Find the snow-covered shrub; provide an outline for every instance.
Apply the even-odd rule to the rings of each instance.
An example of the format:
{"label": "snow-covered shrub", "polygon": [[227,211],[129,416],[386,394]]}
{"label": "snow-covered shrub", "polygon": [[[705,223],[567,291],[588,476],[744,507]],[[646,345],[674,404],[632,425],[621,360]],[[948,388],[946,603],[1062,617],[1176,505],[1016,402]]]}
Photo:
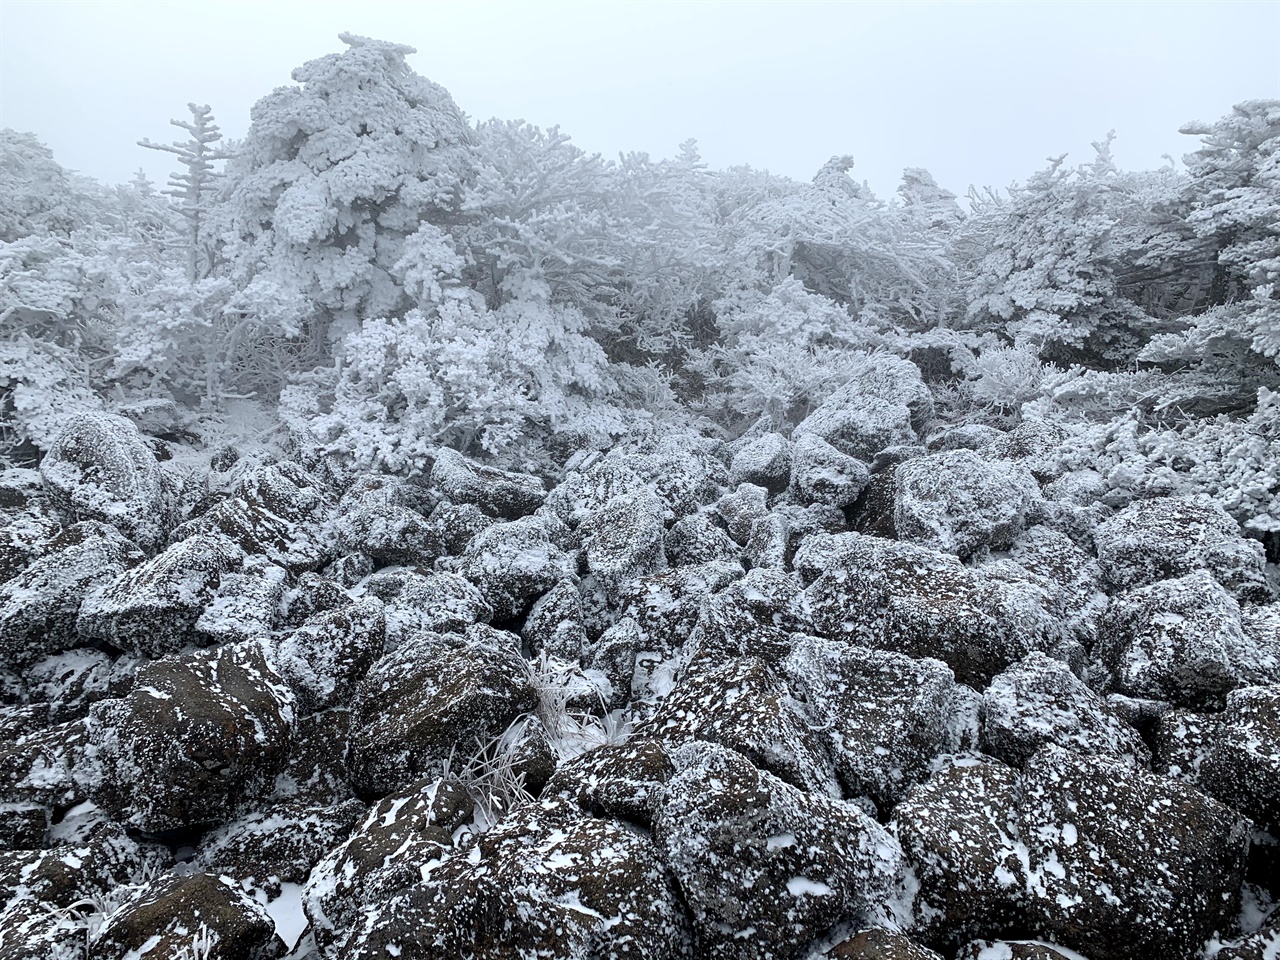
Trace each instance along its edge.
{"label": "snow-covered shrub", "polygon": [[363,467],[399,472],[421,470],[435,449],[442,446],[501,458],[545,439],[551,432],[568,431],[605,436],[622,432],[628,418],[617,402],[618,388],[602,348],[585,334],[586,318],[574,308],[524,300],[510,301],[492,312],[471,300],[448,300],[431,313],[412,309],[401,319],[372,319],[344,340],[339,360],[326,385],[317,377],[286,389],[281,400],[282,417],[307,441]]}

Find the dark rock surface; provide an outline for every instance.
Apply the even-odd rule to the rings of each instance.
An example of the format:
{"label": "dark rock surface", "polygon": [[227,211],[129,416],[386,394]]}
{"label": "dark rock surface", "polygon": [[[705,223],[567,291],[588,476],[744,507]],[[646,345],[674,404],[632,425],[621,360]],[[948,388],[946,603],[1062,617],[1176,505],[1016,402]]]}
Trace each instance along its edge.
{"label": "dark rock surface", "polygon": [[968,960],[1265,957],[1272,948],[1280,826],[1280,613],[1256,545],[1208,501],[1167,497],[1131,502],[1091,470],[1068,470],[1057,428],[1027,420],[1013,429],[944,428],[923,444],[933,405],[914,365],[885,356],[860,365],[790,437],[763,422],[736,441],[654,436],[572,454],[560,475],[515,473],[439,450],[426,477],[354,476],[333,459],[220,458],[208,475],[152,456],[160,446],[108,418],[78,422],[45,473],[0,478],[0,774],[0,958],[283,957],[296,938],[299,903],[309,925],[290,960],[407,957],[863,958]]}
{"label": "dark rock surface", "polygon": [[898,842],[856,806],[838,800],[806,794],[752,765],[744,756],[719,745],[701,742],[684,745],[671,755],[676,774],[667,782],[653,827],[660,850],[678,882],[692,921],[695,953],[708,957],[764,958],[797,956],[806,944],[838,923],[895,916],[903,901],[904,868]]}

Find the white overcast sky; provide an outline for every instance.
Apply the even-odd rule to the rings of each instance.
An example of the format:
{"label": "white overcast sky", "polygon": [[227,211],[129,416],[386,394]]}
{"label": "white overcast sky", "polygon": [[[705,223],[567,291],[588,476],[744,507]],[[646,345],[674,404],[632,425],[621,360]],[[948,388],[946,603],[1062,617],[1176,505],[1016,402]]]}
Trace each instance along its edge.
{"label": "white overcast sky", "polygon": [[63,165],[108,182],[123,182],[141,165],[158,181],[165,179],[171,158],[136,147],[139,137],[168,142],[180,133],[167,120],[184,115],[187,101],[209,103],[226,136],[243,136],[253,101],[289,80],[292,67],[343,47],[336,35],[343,30],[415,46],[410,62],[418,72],[444,85],[471,119],[521,118],[544,127],[558,124],[582,148],[611,156],[628,149],[668,157],[689,136],[698,139],[704,159],[715,168],[744,163],[806,180],[834,153],[855,156],[854,175],[883,197],[892,194],[904,166],[922,166],[957,194],[973,184],[1003,187],[1043,167],[1046,157],[1066,152],[1079,162],[1091,156],[1089,143],[1116,129],[1115,154],[1123,167],[1154,167],[1195,147],[1195,141],[1176,132],[1186,120],[1218,118],[1241,100],[1280,96],[1280,0],[1133,2],[662,3],[241,2],[93,2],[0,0],[0,126],[36,132]]}

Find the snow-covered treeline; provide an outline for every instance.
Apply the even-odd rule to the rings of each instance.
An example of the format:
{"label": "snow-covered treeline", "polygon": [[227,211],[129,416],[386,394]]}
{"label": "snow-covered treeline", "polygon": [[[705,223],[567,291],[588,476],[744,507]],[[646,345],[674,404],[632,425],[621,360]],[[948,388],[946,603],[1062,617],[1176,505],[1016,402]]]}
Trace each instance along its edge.
{"label": "snow-covered treeline", "polygon": [[1280,101],[1249,101],[1216,122],[1187,124],[1191,149],[1182,165],[1135,173],[1116,168],[1107,138],[1083,165],[1059,158],[1006,194],[972,192],[963,206],[923,169],[906,169],[896,197],[878,198],[852,177],[852,158],[835,156],[806,183],[747,168],[709,171],[690,140],[672,160],[586,155],[563,132],[514,121],[470,122],[446,90],[407,67],[408,47],[343,35],[346,50],[311,61],[257,103],[244,141],[222,141],[209,108],[193,104],[173,147],[179,171],[167,190],[144,181],[109,188],[64,170],[32,133],[0,133],[0,432],[8,463],[32,462],[72,411],[103,410],[131,417],[152,434],[204,438],[247,407],[278,418],[294,448],[330,455],[360,470],[419,473],[442,446],[521,470],[547,470],[584,446],[601,448],[623,436],[692,428],[726,438],[790,430],[876,356],[893,355],[915,363],[932,393],[938,425],[1051,421],[1062,438],[1060,456],[1098,472],[1100,494],[1120,502],[1163,494],[1207,493],[1274,551],[1280,525],[1280,166]]}

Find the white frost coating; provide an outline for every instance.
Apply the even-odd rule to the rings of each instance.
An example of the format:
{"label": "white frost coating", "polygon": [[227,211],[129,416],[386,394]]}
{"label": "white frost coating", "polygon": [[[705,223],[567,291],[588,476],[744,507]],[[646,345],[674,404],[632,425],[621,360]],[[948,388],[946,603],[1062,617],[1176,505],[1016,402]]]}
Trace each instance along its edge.
{"label": "white frost coating", "polygon": [[834,894],[833,889],[827,884],[804,877],[793,877],[788,880],[786,885],[789,893],[795,897],[806,896],[830,896]]}
{"label": "white frost coating", "polygon": [[302,904],[304,885],[285,882],[281,886],[281,895],[263,906],[274,922],[277,935],[291,950],[297,943],[308,923]]}

